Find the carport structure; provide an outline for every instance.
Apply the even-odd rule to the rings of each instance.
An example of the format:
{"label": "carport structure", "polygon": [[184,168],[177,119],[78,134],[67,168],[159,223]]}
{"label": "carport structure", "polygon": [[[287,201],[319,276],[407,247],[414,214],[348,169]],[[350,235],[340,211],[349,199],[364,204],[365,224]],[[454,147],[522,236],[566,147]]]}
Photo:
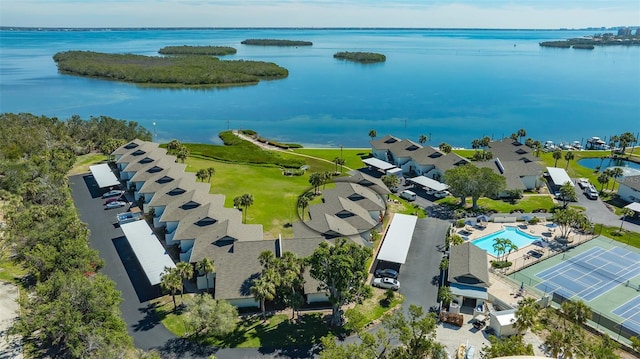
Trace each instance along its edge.
{"label": "carport structure", "polygon": [[162,275],[165,267],[174,268],[176,267],[174,263],[145,220],[139,220],[129,223],[121,224],[121,228],[142,268],[152,286],[160,284]]}
{"label": "carport structure", "polygon": [[442,191],[446,190],[450,187],[449,186],[445,184],[430,178],[423,176],[418,176],[407,180],[409,181],[420,186],[424,187],[429,188],[435,191]]}
{"label": "carport structure", "polygon": [[375,168],[384,173],[385,173],[389,170],[396,168],[396,166],[390,163],[381,160],[374,157],[370,157],[372,158],[363,159],[362,161],[367,165]]}
{"label": "carport structure", "polygon": [[400,265],[405,263],[408,254],[418,217],[404,214],[395,214],[385,236],[377,257],[378,261],[382,261],[390,263],[392,265],[386,267],[392,267],[392,269],[397,269]]}
{"label": "carport structure", "polygon": [[559,187],[563,185],[568,182],[571,186],[575,187],[574,183],[573,182],[566,171],[564,169],[555,167],[547,167],[547,171],[549,174],[554,185]]}
{"label": "carport structure", "polygon": [[93,165],[89,167],[90,170],[96,182],[100,188],[108,188],[121,185],[116,176],[112,172],[108,164],[100,164],[98,165]]}

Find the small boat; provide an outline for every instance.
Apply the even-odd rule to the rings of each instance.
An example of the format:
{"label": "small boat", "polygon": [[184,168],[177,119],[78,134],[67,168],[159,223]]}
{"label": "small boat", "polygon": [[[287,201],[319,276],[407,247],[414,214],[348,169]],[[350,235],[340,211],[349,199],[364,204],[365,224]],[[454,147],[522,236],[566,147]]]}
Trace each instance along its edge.
{"label": "small boat", "polygon": [[466,353],[466,344],[460,344],[460,345],[458,348],[456,355],[456,359],[465,359]]}
{"label": "small boat", "polygon": [[466,351],[465,358],[466,359],[473,359],[475,354],[475,347],[471,345],[471,347],[470,345]]}

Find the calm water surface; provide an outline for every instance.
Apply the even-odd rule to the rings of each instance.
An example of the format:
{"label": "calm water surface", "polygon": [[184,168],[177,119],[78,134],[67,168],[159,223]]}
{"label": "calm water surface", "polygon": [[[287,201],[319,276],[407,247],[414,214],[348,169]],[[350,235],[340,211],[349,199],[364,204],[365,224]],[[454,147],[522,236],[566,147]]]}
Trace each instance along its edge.
{"label": "calm water surface", "polygon": [[[67,118],[74,114],[84,117],[104,115],[138,122],[152,130],[155,122],[159,142],[177,138],[185,142],[216,142],[218,132],[231,128],[248,128],[256,130],[266,137],[313,146],[368,146],[369,129],[376,129],[379,135],[391,134],[416,141],[421,133],[430,136],[432,145],[447,142],[455,146],[469,147],[472,139],[487,135],[497,139],[523,128],[535,139],[569,142],[595,136],[603,137],[628,131],[636,133],[640,130],[640,47],[606,47],[593,50],[551,49],[538,47],[540,41],[590,35],[590,32],[558,31],[422,30],[237,30],[52,31],[0,31],[0,112],[23,112]],[[237,54],[223,59],[245,59],[275,62],[289,70],[289,77],[283,80],[265,81],[253,86],[210,89],[163,89],[143,88],[135,85],[59,74],[51,57],[58,51],[78,50],[155,55],[162,46],[185,45],[225,45],[237,48]],[[332,59],[336,51],[370,51],[384,53],[388,60],[382,64],[362,65]],[[288,48],[244,46],[239,43],[246,38],[274,38],[309,40],[315,44],[310,47]]]}

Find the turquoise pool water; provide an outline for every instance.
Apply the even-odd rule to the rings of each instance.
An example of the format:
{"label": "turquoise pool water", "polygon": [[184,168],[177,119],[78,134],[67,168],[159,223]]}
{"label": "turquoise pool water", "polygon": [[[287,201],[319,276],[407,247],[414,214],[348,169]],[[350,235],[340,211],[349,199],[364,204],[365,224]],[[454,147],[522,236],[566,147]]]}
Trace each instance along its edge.
{"label": "turquoise pool water", "polygon": [[486,250],[490,255],[497,256],[493,248],[494,239],[499,238],[507,238],[519,248],[522,248],[530,244],[536,240],[540,240],[540,237],[528,234],[514,227],[506,227],[502,230],[472,241],[472,243],[480,248]]}

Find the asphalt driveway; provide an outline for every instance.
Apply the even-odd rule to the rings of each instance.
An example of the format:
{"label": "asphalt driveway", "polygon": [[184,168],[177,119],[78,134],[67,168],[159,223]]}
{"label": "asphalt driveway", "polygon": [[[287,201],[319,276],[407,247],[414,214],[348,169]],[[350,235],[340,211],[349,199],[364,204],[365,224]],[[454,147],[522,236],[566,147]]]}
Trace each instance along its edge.
{"label": "asphalt driveway", "polygon": [[442,250],[445,244],[445,238],[450,222],[433,218],[426,218],[417,220],[415,229],[406,262],[400,269],[399,280],[401,284],[400,292],[405,296],[405,301],[403,305],[404,310],[407,311],[410,304],[421,306],[428,311],[429,307],[437,304],[438,280],[440,272],[439,267],[442,256]]}

